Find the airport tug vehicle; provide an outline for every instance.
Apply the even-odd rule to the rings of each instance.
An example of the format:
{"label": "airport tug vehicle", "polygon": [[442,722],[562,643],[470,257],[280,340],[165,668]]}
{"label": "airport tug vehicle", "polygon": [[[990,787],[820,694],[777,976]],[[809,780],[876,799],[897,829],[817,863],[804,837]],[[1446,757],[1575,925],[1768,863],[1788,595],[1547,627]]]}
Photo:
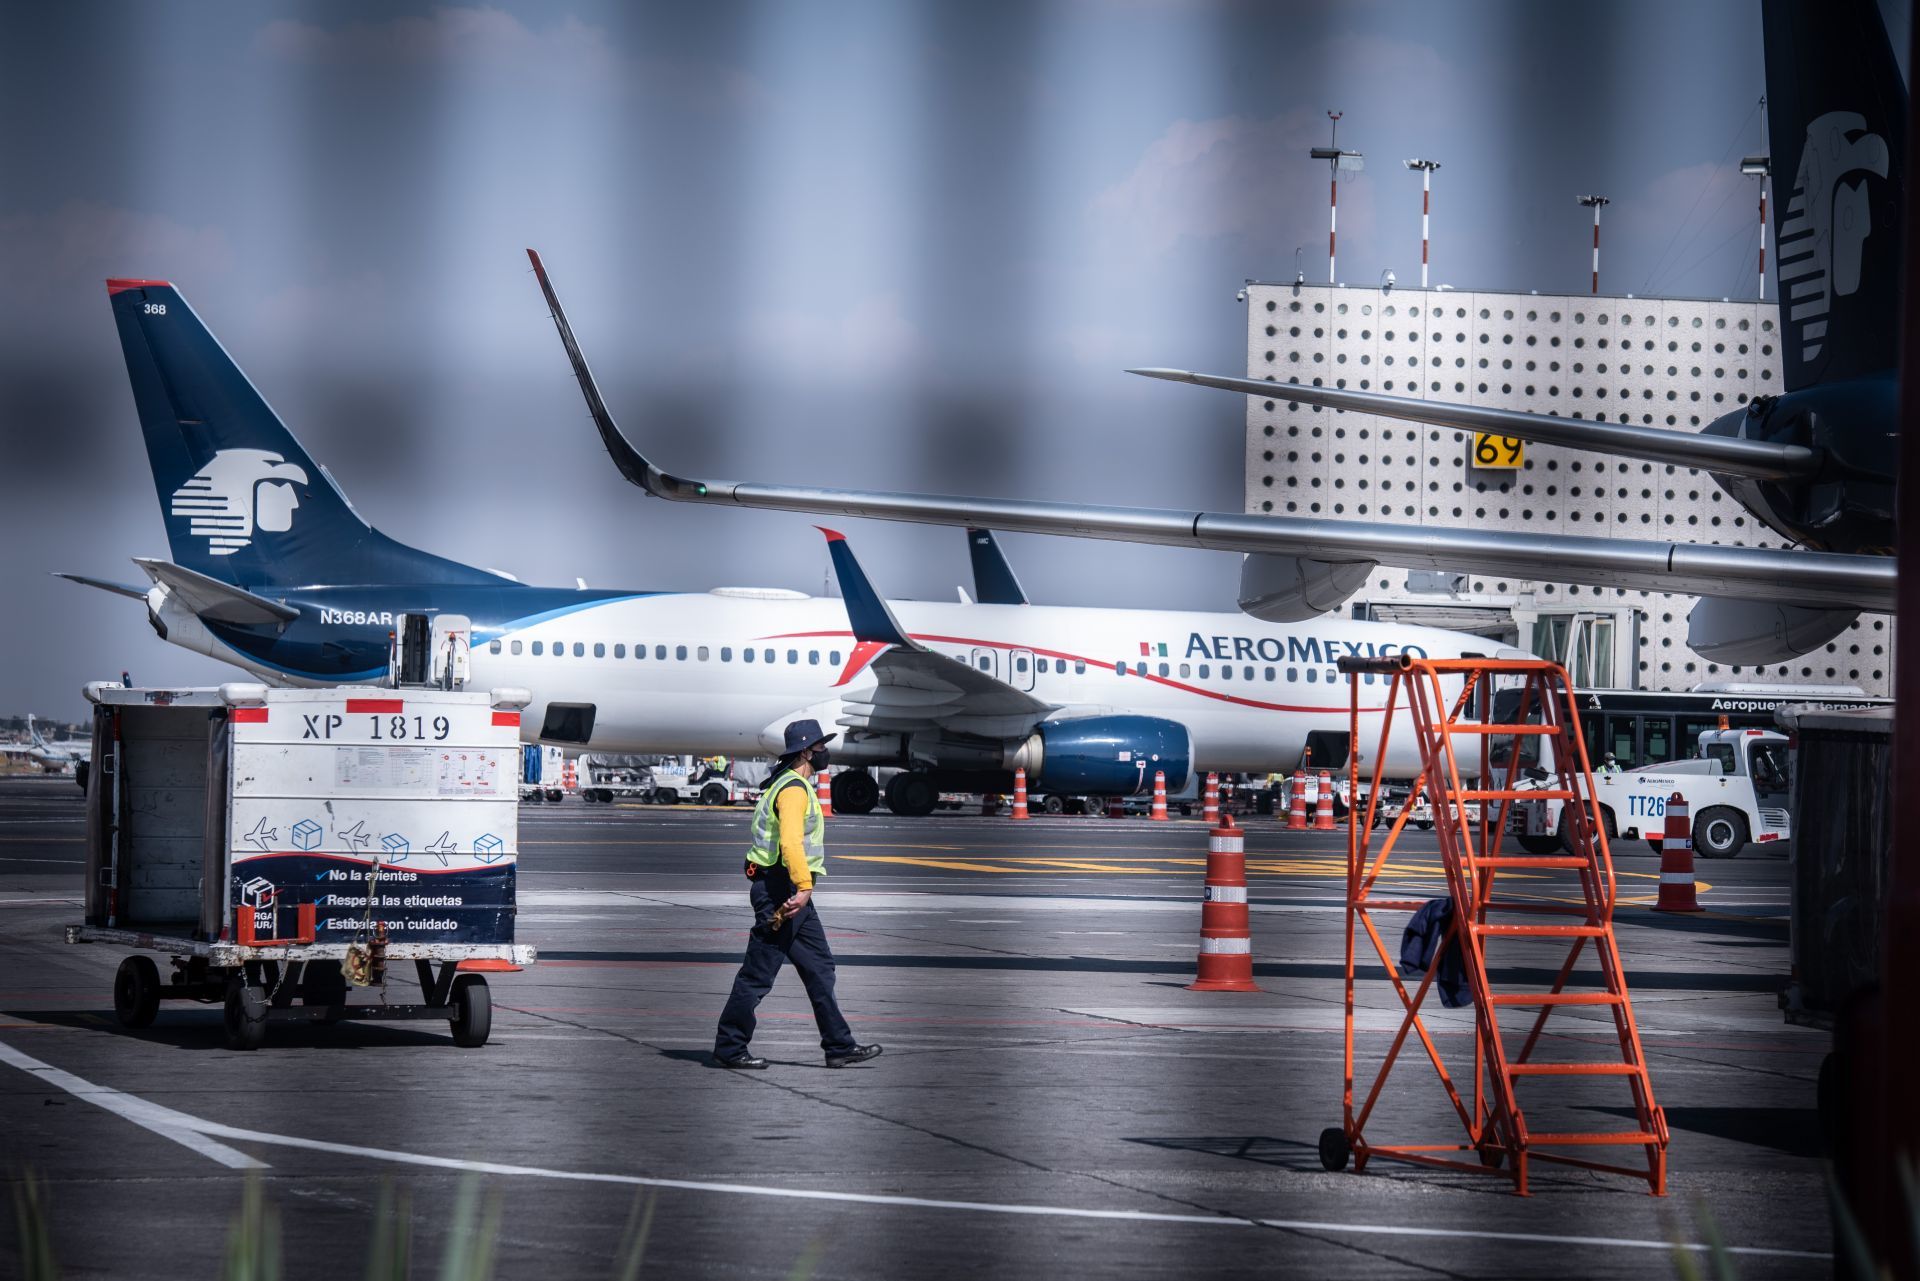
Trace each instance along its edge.
{"label": "airport tug vehicle", "polygon": [[[66,930],[68,943],[104,943],[140,949],[121,963],[114,984],[115,1014],[128,1029],[149,1026],[162,999],[223,1004],[227,1046],[239,1051],[259,1048],[269,1022],[412,1019],[445,1021],[460,1047],[483,1046],[491,1028],[489,973],[514,972],[536,961],[536,948],[514,942],[520,715],[527,691],[368,687],[281,689],[250,683],[168,690],[90,683],[84,691],[93,708],[94,763],[87,800],[85,922]],[[387,1000],[390,968],[409,961],[414,965],[421,996],[411,1003]],[[150,952],[172,965],[165,979]],[[357,987],[377,999],[351,999]]]}

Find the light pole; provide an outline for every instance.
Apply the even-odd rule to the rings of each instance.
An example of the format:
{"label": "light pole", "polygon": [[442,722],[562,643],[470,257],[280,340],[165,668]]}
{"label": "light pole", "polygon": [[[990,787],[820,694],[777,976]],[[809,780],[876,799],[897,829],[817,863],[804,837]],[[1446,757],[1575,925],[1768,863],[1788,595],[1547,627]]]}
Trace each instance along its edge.
{"label": "light pole", "polygon": [[1327,160],[1330,164],[1331,180],[1330,193],[1329,284],[1337,283],[1336,260],[1337,214],[1337,189],[1340,171],[1356,172],[1363,169],[1363,154],[1355,151],[1342,151],[1337,148],[1337,124],[1343,113],[1329,110],[1327,114],[1333,125],[1328,148],[1311,148],[1310,155],[1312,159]]}
{"label": "light pole", "polygon": [[1441,167],[1439,162],[1422,159],[1410,159],[1404,162],[1409,170],[1419,170],[1422,174],[1423,190],[1422,209],[1422,244],[1421,265],[1422,269],[1421,284],[1423,291],[1428,286],[1429,252],[1430,180],[1431,173]]}
{"label": "light pole", "polygon": [[1591,293],[1598,295],[1600,213],[1602,208],[1611,202],[1608,198],[1597,195],[1586,195],[1578,198],[1579,205],[1593,208],[1592,275]]}
{"label": "light pole", "polygon": [[[1758,296],[1763,302],[1765,297],[1765,257],[1767,226],[1767,193],[1771,169],[1770,154],[1743,157],[1740,170],[1743,175],[1755,178],[1759,185],[1759,206],[1760,235],[1758,261],[1759,289]],[[1769,145],[1766,120],[1766,100],[1764,96],[1759,101],[1763,145]]]}

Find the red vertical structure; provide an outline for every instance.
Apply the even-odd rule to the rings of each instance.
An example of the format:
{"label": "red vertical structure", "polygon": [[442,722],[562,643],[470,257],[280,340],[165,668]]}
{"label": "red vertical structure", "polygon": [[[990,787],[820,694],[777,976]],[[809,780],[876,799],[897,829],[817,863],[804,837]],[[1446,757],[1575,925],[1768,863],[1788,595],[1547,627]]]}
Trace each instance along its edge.
{"label": "red vertical structure", "polygon": [[[1560,665],[1542,660],[1431,659],[1345,658],[1337,666],[1350,678],[1351,734],[1358,745],[1361,715],[1359,674],[1386,676],[1388,688],[1368,798],[1362,806],[1357,752],[1349,760],[1353,805],[1349,807],[1343,1120],[1320,1136],[1320,1159],[1330,1171],[1383,1158],[1507,1178],[1525,1196],[1532,1162],[1545,1161],[1644,1180],[1653,1194],[1664,1196],[1668,1129],[1654,1095],[1613,931],[1617,883],[1594,795],[1594,784],[1568,675]],[[1373,830],[1395,729],[1414,734],[1423,766],[1415,785],[1432,797],[1439,863],[1453,906],[1425,977],[1412,988],[1375,915],[1419,912],[1427,903],[1435,856],[1396,848],[1408,819],[1405,809],[1382,836]],[[1410,1037],[1422,1049],[1463,1132],[1450,1143],[1377,1143],[1366,1131]],[[1402,1010],[1399,1025],[1365,1094],[1356,1104],[1356,955],[1362,937],[1376,954]],[[1632,1108],[1630,1129],[1536,1129],[1528,1110],[1557,1111],[1550,1086],[1581,1079],[1618,1079]],[[1473,1003],[1472,1067],[1456,1079],[1421,1011],[1451,951],[1458,953],[1459,983]],[[1516,802],[1557,800],[1567,807],[1570,849],[1555,855],[1507,855],[1501,844]],[[1568,1007],[1600,1007],[1609,1013],[1618,1048],[1556,1037],[1556,1062],[1535,1057],[1551,1014]],[[1493,967],[1514,965],[1527,947],[1564,953],[1545,989],[1516,989]],[[1498,676],[1520,683],[1516,722],[1492,725],[1476,718]],[[1502,897],[1501,875],[1568,876],[1579,888],[1556,899],[1537,890]],[[1524,763],[1546,758],[1528,744],[1551,742],[1552,771],[1540,787],[1517,788]],[[1584,1155],[1605,1148],[1637,1149],[1641,1162],[1629,1166]],[[1585,1116],[1592,1105],[1590,1091],[1578,1101]]]}

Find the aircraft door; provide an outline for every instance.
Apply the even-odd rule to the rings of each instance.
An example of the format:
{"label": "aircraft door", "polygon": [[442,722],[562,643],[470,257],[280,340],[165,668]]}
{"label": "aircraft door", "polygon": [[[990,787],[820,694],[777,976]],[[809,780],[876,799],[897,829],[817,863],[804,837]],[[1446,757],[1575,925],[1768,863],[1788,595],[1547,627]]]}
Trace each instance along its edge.
{"label": "aircraft door", "polygon": [[971,650],[971,661],[975,668],[998,679],[1001,675],[998,651],[990,648],[977,647]]}
{"label": "aircraft door", "polygon": [[1036,676],[1036,660],[1031,650],[1015,649],[1010,652],[1011,682],[1016,688],[1029,691],[1034,688]]}

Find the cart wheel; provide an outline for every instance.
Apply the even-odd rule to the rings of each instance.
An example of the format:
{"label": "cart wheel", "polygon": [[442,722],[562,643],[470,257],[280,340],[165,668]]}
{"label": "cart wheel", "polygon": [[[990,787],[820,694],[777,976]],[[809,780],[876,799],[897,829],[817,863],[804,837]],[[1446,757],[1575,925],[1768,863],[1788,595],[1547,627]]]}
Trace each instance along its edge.
{"label": "cart wheel", "polygon": [[267,997],[263,987],[245,982],[244,978],[236,974],[229,982],[225,998],[224,1021],[227,1048],[239,1051],[251,1051],[260,1047],[264,1040],[267,1020]]}
{"label": "cart wheel", "polygon": [[1321,1132],[1318,1143],[1319,1158],[1324,1168],[1330,1172],[1341,1172],[1347,1168],[1352,1149],[1344,1128],[1330,1127]]}
{"label": "cart wheel", "polygon": [[464,1048],[476,1048],[484,1045],[489,1037],[491,1022],[491,1004],[490,991],[483,975],[461,975],[456,977],[451,998],[456,1013],[452,1023],[452,1033],[455,1044]]}
{"label": "cart wheel", "polygon": [[148,1027],[154,1020],[159,1002],[159,978],[154,961],[147,956],[129,956],[118,967],[114,983],[114,1005],[116,1016],[123,1027],[133,1030]]}

